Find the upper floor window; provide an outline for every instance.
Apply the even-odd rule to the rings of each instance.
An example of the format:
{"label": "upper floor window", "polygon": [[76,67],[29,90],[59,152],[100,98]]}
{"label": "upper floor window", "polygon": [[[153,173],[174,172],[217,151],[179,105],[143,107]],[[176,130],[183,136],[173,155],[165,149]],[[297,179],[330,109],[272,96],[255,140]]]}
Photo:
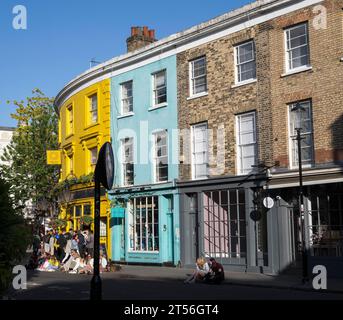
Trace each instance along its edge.
{"label": "upper floor window", "polygon": [[122,164],[123,180],[123,184],[126,185],[133,185],[134,183],[134,142],[133,138],[126,138],[122,140],[121,139],[122,145]]}
{"label": "upper floor window", "polygon": [[73,110],[72,106],[68,106],[70,107],[67,107],[67,113],[66,122],[67,128],[66,132],[67,130],[67,135],[69,135],[73,133]]}
{"label": "upper floor window", "polygon": [[98,153],[97,147],[93,147],[95,148],[89,149],[90,157],[90,166],[92,171],[94,172],[97,161]]}
{"label": "upper floor window", "polygon": [[207,123],[201,123],[192,126],[192,179],[203,179],[207,178],[208,172],[207,174],[208,158],[208,136]]}
{"label": "upper floor window", "polygon": [[133,81],[129,81],[121,84],[121,114],[123,114],[123,115],[128,113],[133,112]]}
{"label": "upper floor window", "polygon": [[167,131],[165,130],[154,134],[154,158],[155,178],[155,182],[159,182],[168,181],[168,150],[167,135]]}
{"label": "upper floor window", "polygon": [[313,162],[313,135],[312,120],[311,100],[294,103],[289,106],[289,125],[290,145],[290,149],[291,167],[298,167],[298,146],[296,138],[297,136],[297,128],[301,129],[300,130],[301,142],[301,157],[302,165],[311,165]]}
{"label": "upper floor window", "polygon": [[310,62],[309,55],[308,27],[308,23],[304,23],[285,29],[286,51],[286,71],[291,71],[300,68],[304,67],[308,67]]}
{"label": "upper floor window", "polygon": [[205,93],[207,92],[207,80],[206,61],[206,57],[201,57],[190,62],[190,96],[198,94]]}
{"label": "upper floor window", "polygon": [[257,144],[256,123],[256,119],[255,112],[251,112],[236,116],[237,136],[237,150],[238,170],[238,174],[248,174],[254,170],[254,166],[257,162]]}
{"label": "upper floor window", "polygon": [[167,102],[167,87],[166,70],[163,70],[153,74],[153,104],[155,105],[159,105]]}
{"label": "upper floor window", "polygon": [[72,174],[73,172],[73,155],[69,156],[67,156],[66,161],[67,159],[66,163],[67,167],[66,170],[67,174]]}
{"label": "upper floor window", "polygon": [[255,50],[255,46],[254,41],[250,41],[239,45],[235,47],[235,53],[236,75],[236,83],[239,83],[247,81],[256,79],[256,71]]}
{"label": "upper floor window", "polygon": [[92,94],[94,95],[89,96],[89,104],[90,118],[90,122],[91,124],[99,122],[98,121],[98,99],[97,94]]}

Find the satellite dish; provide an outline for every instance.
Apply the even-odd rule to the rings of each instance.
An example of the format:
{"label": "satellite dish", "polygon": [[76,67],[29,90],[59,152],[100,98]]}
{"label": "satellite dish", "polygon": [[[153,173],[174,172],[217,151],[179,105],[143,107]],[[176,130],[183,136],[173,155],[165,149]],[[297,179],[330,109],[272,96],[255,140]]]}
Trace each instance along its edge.
{"label": "satellite dish", "polygon": [[110,143],[106,142],[100,149],[98,158],[95,170],[95,180],[100,181],[101,184],[108,190],[112,189],[114,178],[114,159],[112,147]]}

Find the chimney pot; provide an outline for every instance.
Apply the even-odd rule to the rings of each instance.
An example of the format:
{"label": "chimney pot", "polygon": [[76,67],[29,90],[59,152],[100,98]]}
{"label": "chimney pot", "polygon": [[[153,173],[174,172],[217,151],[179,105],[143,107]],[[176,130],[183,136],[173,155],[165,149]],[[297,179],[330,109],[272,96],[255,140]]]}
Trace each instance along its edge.
{"label": "chimney pot", "polygon": [[143,34],[145,37],[149,37],[148,27],[146,26],[144,26],[143,29]]}
{"label": "chimney pot", "polygon": [[155,36],[155,30],[149,30],[148,26],[141,27],[137,26],[133,26],[132,28],[131,26],[131,35],[127,40],[127,52],[131,52],[138,49],[148,45],[156,41]]}
{"label": "chimney pot", "polygon": [[149,38],[154,39],[155,39],[155,30],[151,29],[153,30],[149,30]]}

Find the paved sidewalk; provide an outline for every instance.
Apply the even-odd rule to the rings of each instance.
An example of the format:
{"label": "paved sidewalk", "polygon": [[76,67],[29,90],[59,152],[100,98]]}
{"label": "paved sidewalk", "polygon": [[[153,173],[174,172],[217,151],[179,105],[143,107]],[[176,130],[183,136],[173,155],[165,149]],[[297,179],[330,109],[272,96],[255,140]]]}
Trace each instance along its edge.
{"label": "paved sidewalk", "polygon": [[[280,275],[276,276],[274,275],[250,273],[226,271],[225,274],[226,279],[225,284],[230,284],[248,286],[298,290],[315,291],[312,286],[312,281],[304,285],[301,283],[301,275],[297,276],[293,275]],[[110,274],[112,276],[122,278],[133,278],[162,280],[179,281],[185,280],[189,274],[193,273],[194,269],[151,266],[122,265],[122,270]],[[324,292],[339,293],[343,293],[343,279],[328,278],[327,290],[321,290]]]}

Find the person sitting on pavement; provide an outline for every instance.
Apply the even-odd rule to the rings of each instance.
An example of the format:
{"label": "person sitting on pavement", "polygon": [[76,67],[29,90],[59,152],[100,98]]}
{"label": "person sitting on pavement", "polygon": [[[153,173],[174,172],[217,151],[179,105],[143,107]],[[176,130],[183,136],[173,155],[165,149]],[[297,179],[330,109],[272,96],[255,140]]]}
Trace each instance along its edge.
{"label": "person sitting on pavement", "polygon": [[94,259],[90,256],[92,255],[88,255],[87,257],[87,261],[85,267],[83,268],[78,272],[81,274],[89,274],[93,273],[93,263]]}
{"label": "person sitting on pavement", "polygon": [[205,281],[209,283],[219,284],[225,280],[225,278],[224,269],[222,265],[213,258],[210,258],[209,261],[210,271],[206,277]]}
{"label": "person sitting on pavement", "polygon": [[209,266],[204,257],[201,257],[196,260],[196,269],[192,275],[187,279],[183,282],[186,284],[197,282],[203,282],[205,279],[210,270]]}
{"label": "person sitting on pavement", "polygon": [[101,249],[100,254],[100,273],[108,271],[107,270],[107,261],[105,256],[102,251]]}
{"label": "person sitting on pavement", "polygon": [[73,269],[69,271],[69,273],[74,274],[78,273],[81,261],[81,259],[79,255],[75,250],[73,253],[73,259],[70,264],[70,268]]}
{"label": "person sitting on pavement", "polygon": [[67,272],[75,266],[75,262],[74,261],[78,256],[77,252],[75,250],[71,249],[71,254],[70,252],[71,257],[62,265],[61,271]]}

